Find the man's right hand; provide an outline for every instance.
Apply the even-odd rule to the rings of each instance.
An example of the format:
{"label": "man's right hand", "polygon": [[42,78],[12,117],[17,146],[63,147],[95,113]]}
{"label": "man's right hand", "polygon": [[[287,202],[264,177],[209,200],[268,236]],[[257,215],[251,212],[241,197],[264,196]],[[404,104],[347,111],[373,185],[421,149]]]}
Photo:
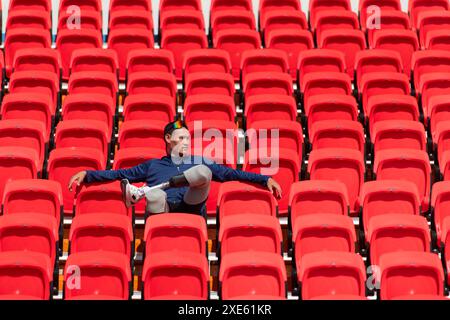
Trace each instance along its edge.
{"label": "man's right hand", "polygon": [[68,188],[71,193],[72,191],[72,186],[75,182],[77,185],[78,186],[82,185],[81,184],[84,180],[86,176],[87,172],[86,171],[83,171],[79,172],[73,176],[71,178],[69,182]]}

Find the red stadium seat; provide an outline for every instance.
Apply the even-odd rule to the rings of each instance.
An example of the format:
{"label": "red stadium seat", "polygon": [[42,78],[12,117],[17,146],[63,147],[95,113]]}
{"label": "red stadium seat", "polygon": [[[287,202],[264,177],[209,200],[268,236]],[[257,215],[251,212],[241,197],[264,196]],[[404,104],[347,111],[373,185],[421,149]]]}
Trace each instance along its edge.
{"label": "red stadium seat", "polygon": [[430,252],[431,238],[426,218],[418,215],[390,214],[385,214],[370,218],[368,226],[368,231],[366,234],[366,241],[370,246],[370,260],[372,265],[379,265],[380,258],[384,255],[389,253],[408,252]]}
{"label": "red stadium seat", "polygon": [[198,11],[190,10],[172,10],[174,11],[162,12],[160,16],[160,29],[163,33],[168,30],[173,29],[194,29],[203,30],[205,29],[203,16],[202,12]]}
{"label": "red stadium seat", "polygon": [[272,216],[265,216],[257,214],[237,214],[222,218],[220,226],[219,237],[220,254],[222,258],[227,255],[232,253],[252,251],[261,252],[273,253],[281,255],[282,251],[282,244],[283,238],[280,224],[277,218]]}
{"label": "red stadium seat", "polygon": [[318,48],[325,49],[330,49],[339,51],[344,54],[347,68],[347,72],[353,81],[354,74],[353,67],[355,64],[355,60],[356,54],[366,48],[366,44],[364,34],[361,30],[357,30],[337,30],[328,30],[321,33],[318,39]]}
{"label": "red stadium seat", "polygon": [[59,5],[59,10],[60,12],[65,11],[71,6],[75,5],[80,7],[81,10],[101,12],[102,8],[101,0],[62,0]]}
{"label": "red stadium seat", "polygon": [[170,73],[158,72],[138,72],[132,74],[128,79],[127,88],[127,92],[130,96],[138,94],[153,94],[164,95],[172,98],[175,104],[177,95],[177,85],[176,80],[174,75]]}
{"label": "red stadium seat", "polygon": [[247,98],[244,112],[247,127],[250,127],[255,121],[274,120],[296,121],[297,115],[297,107],[295,99],[291,96],[283,95],[257,95]]}
{"label": "red stadium seat", "polygon": [[360,17],[361,26],[363,30],[367,24],[366,21],[373,16],[373,11],[369,9],[372,6],[376,6],[380,8],[382,14],[386,12],[390,13],[393,12],[401,12],[401,5],[400,0],[381,0],[383,1],[375,0],[360,0],[359,3],[359,7],[358,9]]}
{"label": "red stadium seat", "polygon": [[270,72],[272,73],[277,72],[286,73],[288,70],[288,62],[286,53],[280,50],[270,49],[256,49],[254,50],[250,50],[243,52],[241,59],[241,75],[243,84],[246,80],[246,78],[249,74],[259,72]]}
{"label": "red stadium seat", "polygon": [[292,240],[294,244],[295,252],[295,260],[297,267],[301,267],[303,263],[303,258],[309,254],[320,252],[325,256],[330,252],[343,252],[350,253],[355,252],[355,244],[357,239],[353,222],[351,217],[334,214],[320,213],[300,217],[292,222]]}
{"label": "red stadium seat", "polygon": [[426,41],[428,32],[436,30],[450,30],[450,11],[440,11],[428,11],[420,12],[417,17],[418,19],[417,24],[417,28],[419,31],[419,39],[422,46],[426,45]]}
{"label": "red stadium seat", "polygon": [[430,73],[446,72],[450,73],[450,52],[438,50],[427,50],[423,51],[417,51],[413,54],[412,61],[412,73],[414,80],[414,86],[418,91],[420,87],[420,82],[423,75]]}
{"label": "red stadium seat", "polygon": [[237,297],[251,295],[256,297],[258,296],[286,298],[286,283],[287,279],[285,266],[281,255],[271,253],[250,251],[246,252],[231,253],[224,256],[220,265],[219,278],[219,284],[221,289],[220,296],[222,300],[236,299]]}
{"label": "red stadium seat", "polygon": [[164,0],[160,1],[160,12],[163,12],[173,10],[192,10],[201,11],[202,9],[201,3],[200,0]]}
{"label": "red stadium seat", "polygon": [[70,65],[70,73],[83,72],[107,72],[117,74],[119,69],[118,58],[116,52],[112,50],[108,49],[81,49],[73,51]]}
{"label": "red stadium seat", "polygon": [[45,137],[49,137],[52,123],[52,111],[55,112],[54,108],[50,99],[46,95],[38,94],[17,93],[15,94],[8,94],[3,100],[1,112],[3,120],[20,120],[18,119],[27,120],[31,119],[43,123],[45,130],[43,133]]}
{"label": "red stadium seat", "polygon": [[109,10],[110,14],[113,14],[115,12],[119,12],[135,10],[150,12],[152,11],[151,1],[149,0],[135,0],[131,1],[127,0],[111,0]]}
{"label": "red stadium seat", "polygon": [[309,3],[309,9],[310,21],[311,25],[315,25],[316,17],[318,13],[324,10],[345,11],[351,11],[351,7],[350,2],[349,0],[337,0],[333,1],[327,0],[311,0]]}
{"label": "red stadium seat", "polygon": [[214,13],[211,17],[211,29],[213,33],[220,32],[218,31],[229,29],[256,30],[256,25],[255,18],[252,11],[230,10],[222,10]]}
{"label": "red stadium seat", "polygon": [[388,11],[382,10],[380,14],[379,21],[380,25],[374,25],[374,22],[378,22],[375,20],[369,20],[365,21],[365,23],[361,20],[363,33],[364,32],[368,34],[368,42],[372,43],[375,34],[382,30],[411,30],[410,17],[405,13],[401,11]]}
{"label": "red stadium seat", "polygon": [[427,110],[426,116],[427,122],[431,132],[432,136],[435,134],[438,124],[442,122],[450,120],[450,115],[448,114],[450,111],[449,107],[450,107],[449,99],[450,95],[436,95],[438,96],[433,96],[429,98],[429,104]]}
{"label": "red stadium seat", "polygon": [[[112,183],[96,183],[87,185],[83,185],[80,191],[76,196],[75,215],[76,216],[100,213],[101,214],[115,214],[124,216],[131,220],[132,218],[132,212],[131,208],[127,208],[124,203],[119,182],[114,182]],[[116,158],[118,158],[120,151],[117,151]]]}
{"label": "red stadium seat", "polygon": [[120,130],[118,140],[121,149],[139,147],[150,147],[150,146],[156,150],[165,150],[165,143],[163,136],[164,123],[159,121],[137,120],[129,121],[123,123]]}
{"label": "red stadium seat", "polygon": [[421,211],[420,204],[420,197],[419,192],[415,184],[409,181],[397,180],[392,180],[388,181],[374,181],[366,182],[362,188],[359,201],[362,208],[362,216],[359,223],[362,224],[364,232],[368,234],[368,227],[372,218],[383,215],[399,214],[410,215],[419,215]]}
{"label": "red stadium seat", "polygon": [[252,9],[252,2],[249,0],[212,0],[211,5],[211,12],[214,14],[220,12],[232,10],[247,11],[251,11]]}
{"label": "red stadium seat", "polygon": [[411,70],[411,60],[413,53],[419,49],[419,45],[417,37],[415,31],[409,30],[394,30],[386,29],[384,30],[380,30],[375,33],[371,43],[369,43],[371,49],[377,48],[378,49],[383,49],[390,50],[398,52],[401,56],[403,65],[403,70],[405,74],[409,77]]}
{"label": "red stadium seat", "polygon": [[299,55],[297,69],[299,72],[299,86],[303,85],[303,79],[305,75],[309,73],[320,72],[339,72],[343,73],[347,72],[346,70],[345,57],[343,53],[339,51],[335,50],[321,49],[314,49],[310,50],[302,51]]}
{"label": "red stadium seat", "polygon": [[320,38],[320,34],[324,31],[329,30],[343,29],[350,30],[355,30],[359,29],[359,25],[358,16],[354,12],[350,11],[320,10],[316,15],[315,21],[311,31],[315,34],[317,38]]}
{"label": "red stadium seat", "polygon": [[49,0],[41,0],[33,1],[31,4],[29,1],[25,0],[13,0],[9,2],[9,12],[22,10],[26,9],[33,10],[42,10],[48,13],[52,12],[51,11],[51,1]]}
{"label": "red stadium seat", "polygon": [[54,73],[47,72],[41,71],[24,71],[20,72],[15,72],[11,77],[9,85],[9,90],[10,94],[22,93],[31,94],[36,94],[45,95],[51,98],[52,104],[52,115],[55,111],[58,103],[59,84],[59,80]]}
{"label": "red stadium seat", "polygon": [[279,148],[279,155],[272,154],[267,156],[267,152],[263,152],[255,150],[250,150],[246,152],[243,170],[260,174],[264,174],[272,177],[279,182],[281,187],[284,191],[281,199],[278,200],[279,212],[280,215],[286,216],[288,212],[288,203],[289,197],[288,192],[292,184],[300,180],[299,176],[301,169],[299,156],[297,152],[287,149],[288,150]]}
{"label": "red stadium seat", "polygon": [[70,63],[72,58],[72,54],[75,50],[84,49],[90,49],[101,48],[102,44],[101,32],[97,30],[81,29],[67,29],[63,30],[60,30],[57,35],[56,46],[61,55],[63,74],[63,79],[65,80],[69,79]]}
{"label": "red stadium seat", "polygon": [[409,95],[400,95],[384,94],[382,95],[376,95],[369,98],[366,108],[367,115],[369,119],[369,127],[373,128],[376,123],[388,120],[400,120],[419,121],[419,108],[416,99]]}
{"label": "red stadium seat", "polygon": [[450,152],[448,151],[446,151],[438,155],[439,162],[440,176],[441,179],[446,181],[450,179]]}
{"label": "red stadium seat", "polygon": [[303,77],[302,84],[300,90],[303,94],[304,105],[308,105],[310,100],[313,96],[322,95],[335,95],[333,96],[344,95],[351,96],[352,94],[351,78],[347,74],[343,73],[327,72],[315,72],[307,74]]}
{"label": "red stadium seat", "polygon": [[175,69],[175,65],[174,58],[172,52],[165,50],[145,49],[140,50],[135,50],[131,51],[128,55],[127,66],[127,74],[129,78],[133,73],[142,72],[162,72],[173,73]]}
{"label": "red stadium seat", "polygon": [[364,128],[360,123],[356,121],[342,120],[338,122],[335,120],[325,120],[317,122],[311,127],[311,131],[309,133],[310,141],[313,150],[328,148],[332,148],[338,145],[342,148],[360,151],[363,155],[365,152],[365,141]]}
{"label": "red stadium seat", "polygon": [[174,29],[163,32],[161,42],[161,48],[171,51],[173,53],[175,61],[175,74],[178,80],[182,80],[183,67],[183,63],[186,52],[197,49],[203,49],[208,47],[207,39],[205,34],[203,30],[189,29]]}
{"label": "red stadium seat", "polygon": [[192,95],[187,97],[184,104],[184,118],[186,122],[190,122],[200,120],[213,120],[234,121],[236,116],[236,110],[233,98],[222,95],[212,94],[200,94],[198,95]]}
{"label": "red stadium seat", "polygon": [[191,137],[191,153],[194,155],[201,155],[205,158],[209,159],[232,168],[236,168],[237,160],[237,128],[235,123],[230,121],[210,120],[204,120],[200,121],[195,121],[187,123]]}
{"label": "red stadium seat", "polygon": [[206,257],[207,251],[207,245],[208,237],[206,224],[204,218],[198,215],[194,215],[179,213],[172,213],[170,214],[159,214],[148,217],[143,240],[145,243],[145,254],[147,258],[152,259],[153,255],[160,253],[173,251],[184,252],[188,252],[200,254]]}
{"label": "red stadium seat", "polygon": [[44,136],[46,129],[43,123],[39,121],[33,120],[18,119],[16,120],[6,120],[0,121],[0,145],[3,147],[20,147],[29,148],[35,151],[38,156],[39,162],[38,170],[40,171],[43,165],[46,151],[48,146],[46,144],[49,140],[49,136]]}
{"label": "red stadium seat", "polygon": [[81,93],[79,94],[71,94],[65,97],[62,109],[62,116],[65,121],[69,120],[95,120],[103,123],[107,126],[108,140],[111,136],[113,125],[113,116],[115,112],[115,101],[111,97],[100,94],[87,94]]}
{"label": "red stadium seat", "polygon": [[54,181],[32,179],[24,180],[17,180],[8,182],[5,186],[2,203],[3,205],[3,215],[9,215],[27,213],[33,214],[31,213],[45,214],[54,217],[58,226],[60,225],[62,214],[62,189],[60,184]]}
{"label": "red stadium seat", "polygon": [[76,94],[99,94],[111,97],[114,102],[117,98],[118,90],[118,85],[116,75],[112,73],[104,72],[90,72],[87,71],[83,72],[79,72],[71,74],[69,81],[68,88],[69,95]]}
{"label": "red stadium seat", "polygon": [[312,34],[308,30],[294,29],[281,29],[275,30],[265,34],[265,41],[267,48],[274,49],[278,49],[284,51],[288,55],[289,68],[291,76],[295,79],[297,76],[297,66],[300,53],[307,50],[314,48],[314,42]]}
{"label": "red stadium seat", "polygon": [[403,67],[401,57],[398,53],[390,50],[373,49],[371,50],[367,50],[361,51],[356,54],[354,67],[356,75],[358,90],[361,91],[362,87],[361,83],[364,75],[371,73],[376,73],[380,72],[387,73],[403,73]]}
{"label": "red stadium seat", "polygon": [[47,12],[40,10],[18,10],[16,11],[11,11],[8,15],[6,26],[6,32],[15,29],[21,28],[25,28],[42,29],[47,31],[51,29],[51,25],[50,16]]}
{"label": "red stadium seat", "polygon": [[408,77],[404,74],[400,73],[384,72],[372,72],[364,75],[361,80],[361,94],[363,107],[365,114],[368,114],[368,102],[371,98],[375,96],[386,95],[409,95],[411,91]]}
{"label": "red stadium seat", "polygon": [[299,29],[308,30],[308,22],[306,17],[304,13],[300,11],[295,11],[281,10],[277,9],[275,10],[271,10],[264,14],[264,19],[262,15],[260,18],[260,30],[262,30],[264,34],[270,34],[274,30],[285,30],[287,29],[292,30]]}
{"label": "red stadium seat", "polygon": [[449,206],[450,194],[448,190],[450,182],[448,181],[443,181],[434,183],[431,196],[431,202],[432,210],[436,232],[437,243],[440,248],[445,247],[445,256],[448,257],[448,250],[449,246],[447,244],[448,240],[448,226]]}
{"label": "red stadium seat", "polygon": [[365,168],[364,158],[362,154],[356,150],[344,149],[325,149],[313,150],[310,154],[308,165],[308,172],[311,180],[335,180],[344,183],[347,189],[351,214],[356,213],[359,209],[358,199],[361,188],[364,182]]}
{"label": "red stadium seat", "polygon": [[22,28],[18,29],[12,30],[7,34],[9,35],[5,38],[4,48],[5,56],[5,61],[6,73],[9,78],[11,74],[16,53],[18,50],[29,49],[35,49],[50,48],[51,46],[50,32],[47,30],[31,28]]}
{"label": "red stadium seat", "polygon": [[134,50],[153,48],[154,44],[153,33],[148,31],[148,30],[132,28],[132,29],[125,28],[121,29],[111,30],[108,36],[108,48],[116,51],[117,55],[119,59],[119,77],[120,81],[124,81],[126,77],[126,70],[128,59],[128,54]]}
{"label": "red stadium seat", "polygon": [[55,140],[55,144],[57,148],[70,148],[74,147],[79,148],[91,148],[101,152],[105,161],[108,159],[109,147],[110,138],[107,125],[97,120],[90,120],[84,119],[82,120],[66,120],[59,123],[56,129]]}
{"label": "red stadium seat", "polygon": [[[132,278],[130,267],[130,262],[126,255],[114,252],[97,251],[93,252],[82,252],[69,255],[64,270],[64,291],[65,299],[70,300],[82,296],[106,296],[124,300],[128,300],[130,296],[130,290]],[[73,279],[74,275],[78,275],[77,279]]]}
{"label": "red stadium seat", "polygon": [[123,109],[124,121],[137,120],[155,120],[165,122],[167,123],[171,121],[175,118],[175,107],[173,98],[165,95],[151,94],[134,94],[127,97]]}
{"label": "red stadium seat", "polygon": [[225,218],[232,216],[243,215],[264,215],[274,217],[277,215],[277,202],[271,193],[266,190],[264,190],[253,185],[239,182],[225,182],[220,187],[217,199],[217,204],[218,220],[219,222]]}
{"label": "red stadium seat", "polygon": [[442,269],[442,265],[438,255],[430,253],[418,252],[396,252],[383,255],[380,259],[380,296],[380,300],[411,299],[415,297],[432,296],[436,298],[444,295],[444,273]]}
{"label": "red stadium seat", "polygon": [[292,96],[293,94],[292,78],[286,73],[270,72],[256,72],[250,74],[245,78],[245,82],[243,84],[243,90],[245,94],[245,99],[246,101],[253,96],[270,94],[271,95],[281,95]]}
{"label": "red stadium seat", "polygon": [[53,150],[50,154],[48,165],[48,179],[56,181],[60,183],[63,189],[64,214],[72,214],[74,205],[74,193],[70,192],[67,187],[70,179],[73,175],[82,170],[98,170],[105,169],[103,155],[100,151],[88,148],[59,148]]}
{"label": "red stadium seat", "polygon": [[126,216],[104,213],[92,213],[74,217],[71,225],[69,237],[71,254],[93,251],[114,252],[123,254],[132,259],[134,240],[132,223],[130,219]]}
{"label": "red stadium seat", "polygon": [[110,15],[109,25],[109,29],[112,30],[131,28],[134,29],[140,29],[147,30],[153,32],[153,24],[152,15],[148,11],[134,10],[126,10],[124,11],[116,11]]}
{"label": "red stadium seat", "polygon": [[228,52],[230,56],[231,60],[232,70],[232,74],[235,80],[239,80],[240,76],[240,65],[242,53],[248,50],[257,49],[261,48],[261,41],[260,36],[258,32],[254,30],[226,29],[215,33],[213,38],[214,48],[222,49]]}
{"label": "red stadium seat", "polygon": [[437,153],[437,154],[440,160],[444,154],[445,153],[450,150],[449,143],[449,135],[450,133],[448,128],[449,128],[450,121],[446,120],[447,121],[442,121],[438,122],[432,132],[432,137],[434,145],[434,149]]}
{"label": "red stadium seat", "polygon": [[39,162],[39,156],[34,149],[14,146],[14,147],[2,147],[0,149],[0,195],[3,195],[4,188],[7,183],[14,180],[29,179],[36,179],[40,175]]}
{"label": "red stadium seat", "polygon": [[353,253],[343,252],[328,252],[325,254],[322,252],[308,254],[304,256],[298,272],[298,282],[301,283],[301,296],[303,300],[308,300],[325,296],[333,296],[338,300],[340,296],[365,297],[366,268],[362,259],[359,255]]}
{"label": "red stadium seat", "polygon": [[301,5],[299,0],[261,0],[259,3],[259,9],[260,23],[262,28],[264,19],[265,21],[265,16],[269,14],[274,11],[295,12],[301,12]]}
{"label": "red stadium seat", "polygon": [[373,169],[377,180],[401,180],[413,182],[417,187],[419,192],[422,209],[422,212],[427,212],[429,205],[431,178],[431,169],[427,152],[416,150],[399,149],[397,150],[383,150],[375,154],[375,159]]}
{"label": "red stadium seat", "polygon": [[429,110],[428,112],[430,102],[429,102],[432,97],[438,96],[449,95],[450,93],[450,82],[449,73],[437,72],[423,75],[421,79],[417,93],[420,99],[421,97],[422,106],[424,114],[429,114]]}
{"label": "red stadium seat", "polygon": [[0,253],[0,281],[2,284],[0,287],[0,299],[5,299],[9,300],[13,299],[21,300],[19,299],[28,300],[32,299],[41,300],[49,300],[51,295],[51,287],[53,267],[51,263],[50,258],[43,254],[32,252],[25,253],[20,252],[4,252]]}
{"label": "red stadium seat", "polygon": [[304,105],[305,115],[307,119],[307,126],[308,132],[311,132],[313,126],[317,123],[328,120],[351,121],[358,121],[358,107],[355,98],[349,95],[338,95],[321,94],[310,97]]}
{"label": "red stadium seat", "polygon": [[425,44],[425,46],[421,49],[432,50],[438,50],[449,51],[450,47],[450,36],[448,32],[448,30],[437,30],[435,31],[431,31],[427,33],[427,38]]}
{"label": "red stadium seat", "polygon": [[371,139],[374,146],[374,152],[376,153],[379,151],[389,149],[411,149],[427,151],[427,140],[425,134],[425,129],[422,123],[416,121],[400,120],[390,120],[378,122],[371,128]]}
{"label": "red stadium seat", "polygon": [[81,29],[85,30],[89,29],[94,30],[102,30],[102,17],[100,12],[90,10],[80,11],[79,21],[80,25],[75,24],[78,22],[76,19],[73,19],[74,12],[71,11],[60,13],[58,20],[58,33],[62,30],[66,30]]}
{"label": "red stadium seat", "polygon": [[60,78],[61,60],[60,56],[58,51],[47,48],[41,49],[35,48],[33,49],[26,49],[18,50],[15,56],[13,63],[13,72],[28,71],[42,71],[51,72],[55,73],[58,79]]}
{"label": "red stadium seat", "polygon": [[419,15],[424,12],[429,11],[442,11],[446,10],[446,11],[450,10],[450,3],[446,0],[425,1],[421,0],[410,0],[409,3],[408,9],[411,20],[412,26],[415,28],[419,26],[418,21]]}
{"label": "red stadium seat", "polygon": [[221,95],[230,97],[234,98],[235,91],[234,80],[232,76],[228,73],[208,72],[198,72],[189,75],[185,81],[185,88],[186,96],[207,95],[211,94],[216,95]]}
{"label": "red stadium seat", "polygon": [[286,120],[279,120],[275,122],[272,120],[266,120],[253,122],[251,126],[247,126],[247,135],[249,146],[249,150],[258,150],[268,148],[280,148],[286,150],[291,150],[297,153],[302,160],[304,154],[303,147],[303,134],[301,125],[298,122]]}
{"label": "red stadium seat", "polygon": [[306,181],[303,181],[292,184],[289,193],[289,220],[291,227],[298,218],[308,215],[318,215],[323,213],[348,216],[349,210],[349,203],[346,186],[342,183],[338,181],[329,180],[317,181],[310,180]]}
{"label": "red stadium seat", "polygon": [[231,62],[229,54],[227,51],[216,49],[199,49],[197,50],[191,50],[187,51],[184,55],[183,64],[183,68],[184,78],[187,78],[189,74],[200,72],[214,72],[231,73]]}
{"label": "red stadium seat", "polygon": [[209,279],[208,262],[205,256],[201,254],[181,251],[169,251],[153,254],[145,259],[142,275],[143,282],[142,295],[144,300],[207,300],[209,293]]}
{"label": "red stadium seat", "polygon": [[47,214],[31,213],[21,213],[23,214],[7,215],[0,217],[0,252],[9,252],[20,251],[24,256],[29,252],[35,252],[43,254],[50,258],[52,265],[54,265],[56,260],[56,253],[58,240],[58,231],[59,227],[56,218]]}

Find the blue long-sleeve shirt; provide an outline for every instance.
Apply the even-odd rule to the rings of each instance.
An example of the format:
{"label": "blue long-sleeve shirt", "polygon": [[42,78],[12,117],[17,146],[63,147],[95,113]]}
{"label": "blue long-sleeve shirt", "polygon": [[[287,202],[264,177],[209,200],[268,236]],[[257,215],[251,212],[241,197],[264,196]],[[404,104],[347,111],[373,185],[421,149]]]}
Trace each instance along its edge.
{"label": "blue long-sleeve shirt", "polygon": [[[255,183],[267,186],[268,176],[237,170],[221,165],[215,163],[208,159],[192,156],[181,161],[181,163],[174,163],[170,157],[166,156],[161,159],[155,159],[144,162],[134,167],[128,169],[93,171],[88,171],[85,179],[85,183],[114,181],[115,180],[127,179],[131,182],[144,182],[151,187],[169,181],[169,179],[199,164],[204,164],[211,170],[213,181],[223,182],[230,181],[238,181]],[[177,203],[181,202],[186,191],[187,187],[181,188],[170,188],[164,191],[167,193],[167,201],[170,203]]]}

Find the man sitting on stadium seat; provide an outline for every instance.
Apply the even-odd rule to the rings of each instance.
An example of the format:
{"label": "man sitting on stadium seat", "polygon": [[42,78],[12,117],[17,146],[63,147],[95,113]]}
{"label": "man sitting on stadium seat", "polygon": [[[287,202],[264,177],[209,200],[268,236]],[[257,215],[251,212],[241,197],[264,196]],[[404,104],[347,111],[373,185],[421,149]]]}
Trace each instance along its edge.
{"label": "man sitting on stadium seat", "polygon": [[[164,130],[164,137],[166,144],[167,155],[161,159],[154,159],[128,169],[97,171],[83,171],[76,174],[71,178],[68,187],[71,192],[74,182],[79,186],[82,182],[87,183],[112,181],[121,179],[121,186],[125,203],[128,208],[145,197],[147,201],[147,212],[152,214],[168,212],[178,212],[207,214],[205,204],[209,193],[211,180],[222,182],[229,181],[240,181],[260,184],[268,188],[277,198],[281,198],[281,187],[275,180],[267,176],[232,169],[215,163],[208,159],[190,155],[190,136],[187,126],[180,120],[167,124]],[[146,186],[139,188],[129,182],[147,182]]]}

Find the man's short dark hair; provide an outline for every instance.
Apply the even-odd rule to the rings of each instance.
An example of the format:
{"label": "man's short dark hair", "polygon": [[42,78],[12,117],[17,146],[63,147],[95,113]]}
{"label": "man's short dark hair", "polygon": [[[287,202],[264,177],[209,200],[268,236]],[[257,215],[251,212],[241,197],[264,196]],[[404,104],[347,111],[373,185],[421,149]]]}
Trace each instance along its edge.
{"label": "man's short dark hair", "polygon": [[164,136],[166,136],[168,134],[172,134],[174,130],[175,130],[183,128],[189,129],[188,128],[185,122],[180,120],[176,120],[178,121],[174,121],[167,124],[164,129]]}

